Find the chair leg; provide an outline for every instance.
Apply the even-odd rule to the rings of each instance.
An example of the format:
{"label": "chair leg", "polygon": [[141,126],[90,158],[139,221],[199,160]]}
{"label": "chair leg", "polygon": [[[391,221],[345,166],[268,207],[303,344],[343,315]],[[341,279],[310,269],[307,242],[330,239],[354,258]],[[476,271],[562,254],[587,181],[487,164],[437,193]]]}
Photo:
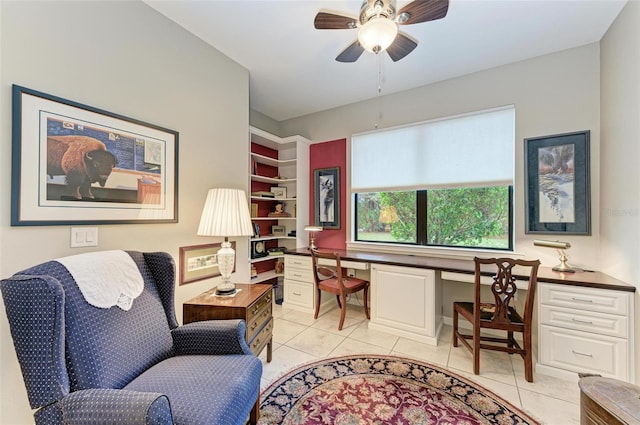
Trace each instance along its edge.
{"label": "chair leg", "polygon": [[457,335],[458,331],[458,313],[454,305],[453,312],[453,316],[452,320],[453,324],[452,341],[453,348],[454,347],[458,347],[458,339]]}
{"label": "chair leg", "polygon": [[346,310],[347,306],[346,303],[346,299],[342,299],[341,308],[341,315],[339,325],[339,330],[342,330],[346,314]]}
{"label": "chair leg", "polygon": [[314,319],[316,319],[318,318],[321,301],[321,292],[323,292],[319,289],[316,290],[317,293],[315,306],[315,310]]}
{"label": "chair leg", "polygon": [[480,328],[475,326],[474,325],[473,338],[473,350],[474,370],[474,374],[477,375],[479,374],[480,358]]}
{"label": "chair leg", "polygon": [[514,335],[513,331],[508,331],[507,334],[507,338],[508,342],[507,344],[508,348],[514,348],[514,344],[513,343],[514,339]]}
{"label": "chair leg", "polygon": [[368,298],[369,288],[367,285],[364,289],[364,295],[363,293],[364,299],[363,301],[364,303],[365,312],[367,319],[370,319],[370,312],[368,302]]}
{"label": "chair leg", "polygon": [[340,295],[336,295],[336,297],[339,308],[342,308],[342,305]]}
{"label": "chair leg", "polygon": [[533,382],[533,368],[531,340],[531,330],[527,328],[523,334],[523,343],[525,352],[523,358],[524,358],[525,372],[525,379],[529,382]]}
{"label": "chair leg", "polygon": [[256,425],[260,416],[260,394],[258,394],[258,397],[250,413],[249,420],[249,424],[252,425]]}

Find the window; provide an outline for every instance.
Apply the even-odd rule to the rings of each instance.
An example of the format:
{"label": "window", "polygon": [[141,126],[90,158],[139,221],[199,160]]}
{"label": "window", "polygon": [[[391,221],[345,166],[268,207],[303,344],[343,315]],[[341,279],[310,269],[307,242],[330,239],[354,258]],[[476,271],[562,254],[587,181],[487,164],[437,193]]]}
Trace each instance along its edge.
{"label": "window", "polygon": [[352,162],[351,189],[354,201],[355,241],[395,243],[432,246],[498,249],[512,249],[513,231],[514,108],[508,107],[407,126],[352,136],[351,153]]}

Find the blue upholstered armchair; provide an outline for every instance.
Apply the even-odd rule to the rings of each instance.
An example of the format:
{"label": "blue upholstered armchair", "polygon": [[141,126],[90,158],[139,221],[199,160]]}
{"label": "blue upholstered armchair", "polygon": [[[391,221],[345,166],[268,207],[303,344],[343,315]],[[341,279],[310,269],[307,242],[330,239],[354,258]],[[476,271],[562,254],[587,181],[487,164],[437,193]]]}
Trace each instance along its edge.
{"label": "blue upholstered armchair", "polygon": [[37,424],[244,424],[248,417],[253,424],[258,419],[261,361],[252,354],[244,339],[245,323],[239,320],[207,321],[178,326],[174,306],[175,263],[169,254],[114,251],[103,251],[123,255],[132,268],[139,270],[140,286],[132,294],[123,289],[118,302],[125,300],[124,306],[97,307],[87,301],[104,275],[119,276],[112,263],[99,268],[98,252],[69,257],[82,273],[93,273],[93,287],[83,287],[76,271],[63,261],[51,261],[32,267],[2,281],[0,285],[14,343],[32,408],[37,409],[34,415]]}

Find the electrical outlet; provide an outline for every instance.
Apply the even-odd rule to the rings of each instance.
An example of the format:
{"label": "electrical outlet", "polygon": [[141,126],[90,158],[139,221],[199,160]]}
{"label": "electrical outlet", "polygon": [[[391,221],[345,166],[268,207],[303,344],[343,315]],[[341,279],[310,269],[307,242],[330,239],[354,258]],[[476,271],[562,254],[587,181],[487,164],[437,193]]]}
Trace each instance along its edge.
{"label": "electrical outlet", "polygon": [[347,276],[350,277],[356,277],[356,273],[355,269],[351,268],[347,268]]}

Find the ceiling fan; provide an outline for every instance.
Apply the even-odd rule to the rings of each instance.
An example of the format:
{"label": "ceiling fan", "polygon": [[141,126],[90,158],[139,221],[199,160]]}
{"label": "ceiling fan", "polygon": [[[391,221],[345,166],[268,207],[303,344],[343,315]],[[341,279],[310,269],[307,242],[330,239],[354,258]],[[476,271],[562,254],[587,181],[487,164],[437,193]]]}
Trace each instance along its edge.
{"label": "ceiling fan", "polygon": [[335,59],[340,62],[355,62],[362,54],[366,50],[377,54],[386,50],[389,55],[394,62],[403,58],[414,50],[418,43],[414,38],[398,30],[398,25],[408,25],[440,19],[447,15],[449,0],[415,0],[396,12],[396,0],[364,0],[361,7],[359,18],[337,12],[322,10],[315,16],[314,25],[316,29],[359,29],[358,39],[341,52]]}

